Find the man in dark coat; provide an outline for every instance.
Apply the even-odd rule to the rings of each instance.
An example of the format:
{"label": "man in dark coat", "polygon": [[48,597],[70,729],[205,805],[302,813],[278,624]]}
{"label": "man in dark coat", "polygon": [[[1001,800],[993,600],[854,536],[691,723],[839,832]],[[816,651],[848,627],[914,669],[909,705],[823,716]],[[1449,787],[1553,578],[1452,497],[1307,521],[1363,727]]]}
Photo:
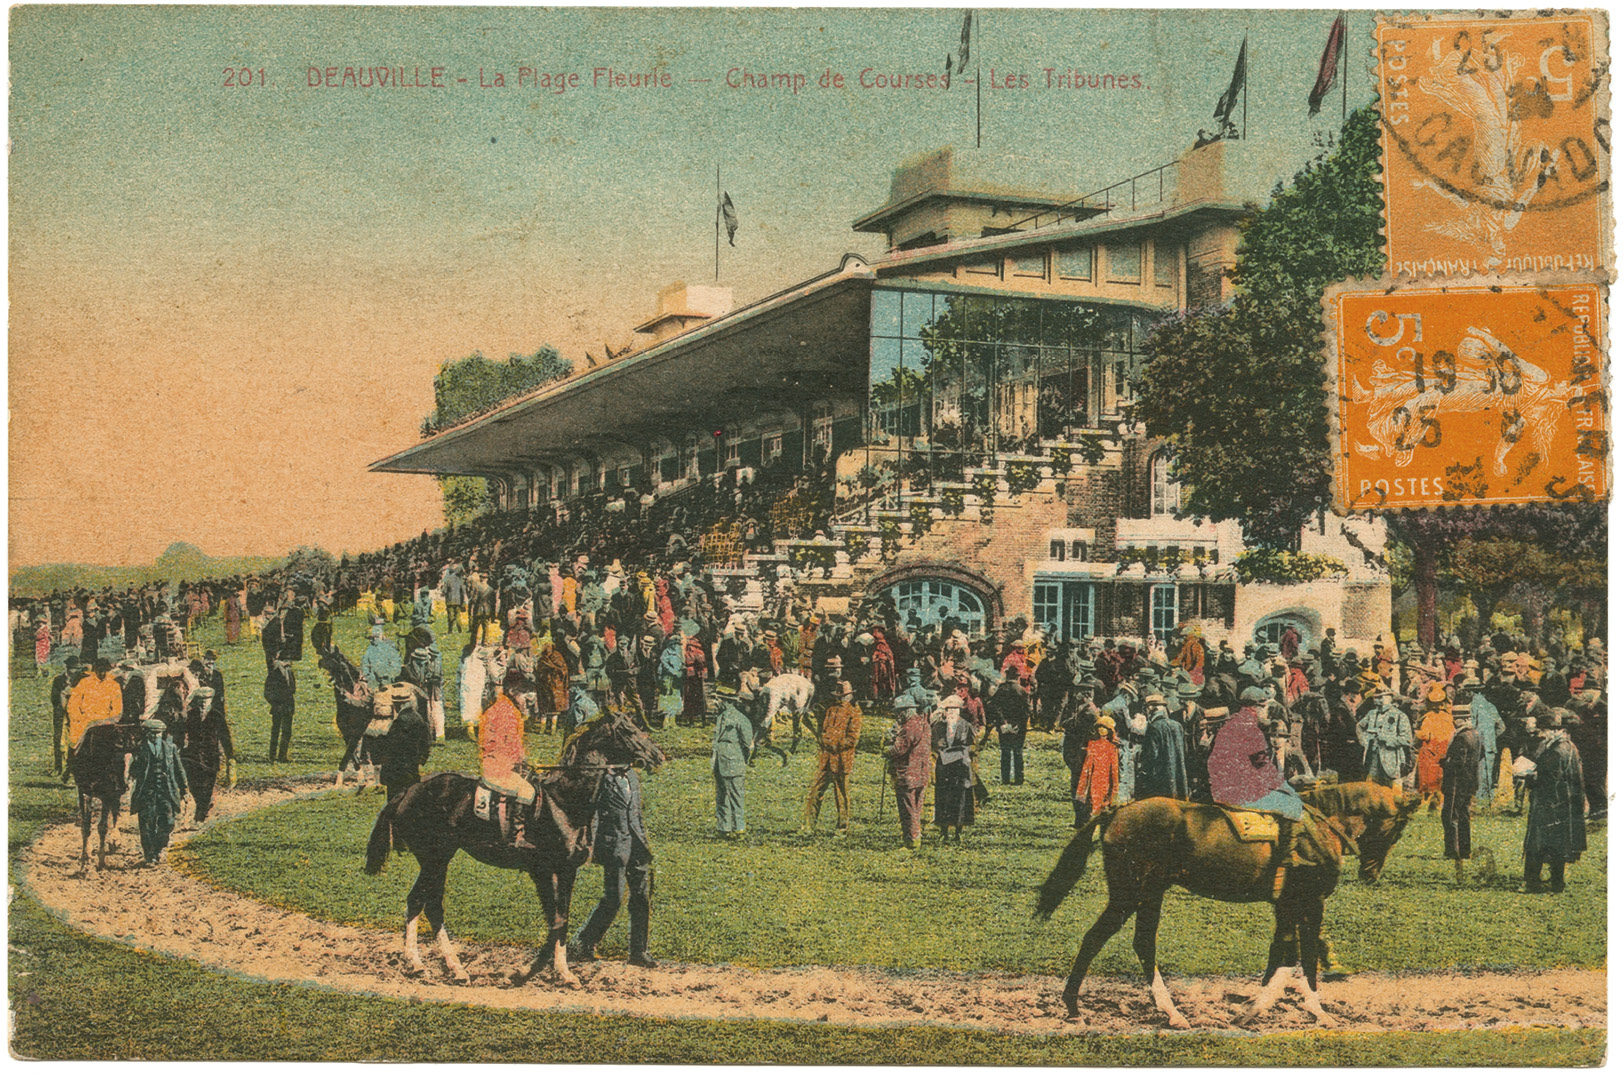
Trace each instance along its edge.
{"label": "man in dark coat", "polygon": [[1184,800],[1190,798],[1185,753],[1185,731],[1169,714],[1163,693],[1154,690],[1146,696],[1144,703],[1150,715],[1140,750],[1133,795],[1135,799],[1161,796]]}
{"label": "man in dark coat", "polygon": [[67,705],[69,693],[87,673],[87,667],[77,655],[69,655],[67,659],[64,671],[55,676],[51,685],[50,698],[52,704],[54,739],[54,763],[53,776],[64,776],[67,755],[69,748],[65,734],[67,727]]}
{"label": "man in dark coat", "polygon": [[1528,892],[1542,891],[1542,866],[1550,866],[1549,892],[1564,892],[1566,863],[1576,862],[1586,848],[1584,788],[1582,770],[1576,751],[1553,710],[1544,710],[1539,713],[1538,728],[1539,741],[1534,757],[1535,771],[1528,783],[1528,816],[1524,852],[1524,878]]}
{"label": "man in dark coat", "polygon": [[1464,878],[1464,861],[1472,857],[1471,828],[1470,815],[1472,802],[1480,782],[1480,773],[1484,752],[1484,742],[1474,723],[1470,706],[1455,706],[1453,710],[1454,733],[1441,760],[1442,777],[1441,788],[1443,798],[1441,815],[1444,834],[1445,857],[1455,860],[1457,877]]}
{"label": "man in dark coat", "polygon": [[986,715],[988,726],[997,733],[1001,754],[1001,778],[1003,784],[1020,785],[1024,783],[1024,751],[1031,711],[1025,689],[1019,680],[1011,677],[1001,684],[986,703]]}
{"label": "man in dark coat", "polygon": [[648,949],[649,927],[653,881],[653,855],[643,820],[640,779],[633,768],[611,770],[600,785],[597,806],[597,829],[593,846],[593,861],[604,868],[604,885],[602,898],[567,947],[570,963],[596,960],[595,948],[620,911],[623,896],[629,893],[630,942],[627,963],[646,968],[657,966]]}
{"label": "man in dark coat", "polygon": [[288,757],[296,695],[296,676],[291,662],[273,658],[269,663],[263,689],[263,696],[269,706],[271,717],[271,732],[269,760],[273,762],[289,762]]}
{"label": "man in dark coat", "polygon": [[194,801],[194,821],[203,822],[208,817],[219,772],[223,763],[227,766],[229,778],[235,755],[231,732],[226,720],[222,701],[215,696],[219,692],[211,684],[202,661],[193,661],[191,670],[199,682],[186,702],[180,757]]}

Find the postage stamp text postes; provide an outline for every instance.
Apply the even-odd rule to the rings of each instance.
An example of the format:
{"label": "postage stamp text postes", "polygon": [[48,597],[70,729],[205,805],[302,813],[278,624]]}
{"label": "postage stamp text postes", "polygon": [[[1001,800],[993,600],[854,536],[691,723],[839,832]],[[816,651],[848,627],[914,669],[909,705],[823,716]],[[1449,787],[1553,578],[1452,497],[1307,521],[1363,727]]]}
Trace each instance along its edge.
{"label": "postage stamp text postes", "polygon": [[1599,284],[1496,286],[1475,282],[1457,286],[1402,286],[1365,282],[1331,288],[1324,303],[1330,326],[1335,504],[1342,511],[1604,499],[1609,493],[1608,415],[1602,356],[1605,291]]}

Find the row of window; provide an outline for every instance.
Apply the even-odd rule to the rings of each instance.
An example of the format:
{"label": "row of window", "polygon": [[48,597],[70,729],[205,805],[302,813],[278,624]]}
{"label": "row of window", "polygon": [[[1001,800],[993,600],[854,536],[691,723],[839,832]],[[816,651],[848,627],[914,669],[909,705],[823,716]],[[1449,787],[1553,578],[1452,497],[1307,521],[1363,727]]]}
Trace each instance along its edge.
{"label": "row of window", "polygon": [[[1097,584],[1087,581],[1038,579],[1033,588],[1033,623],[1048,628],[1059,641],[1074,641],[1099,635],[1103,630],[1096,625],[1099,612]],[[1174,583],[1158,583],[1149,586],[1149,630],[1165,643],[1182,617],[1223,616],[1221,606],[1208,608],[1207,588],[1201,586],[1187,587],[1187,595],[1180,596],[1181,585]],[[1180,598],[1183,602],[1180,615]]]}
{"label": "row of window", "polygon": [[[1096,258],[1095,248],[1092,244],[1069,248],[1021,252],[1006,259],[994,258],[964,264],[966,274],[1003,278],[1006,269],[1009,277],[1054,281],[1091,282],[1095,280]],[[1105,283],[1138,285],[1143,283],[1146,241],[1126,241],[1102,244]],[[1179,247],[1169,244],[1150,244],[1154,286],[1175,289],[1178,279]]]}

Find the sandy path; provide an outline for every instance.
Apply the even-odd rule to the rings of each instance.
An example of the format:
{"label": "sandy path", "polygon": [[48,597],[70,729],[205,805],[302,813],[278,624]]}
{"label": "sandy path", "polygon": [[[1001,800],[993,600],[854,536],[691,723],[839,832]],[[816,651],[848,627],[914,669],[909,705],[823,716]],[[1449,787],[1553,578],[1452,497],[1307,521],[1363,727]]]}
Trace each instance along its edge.
{"label": "sandy path", "polygon": [[[207,885],[166,865],[154,870],[133,869],[140,846],[129,818],[104,876],[78,877],[79,834],[75,825],[50,826],[20,860],[26,887],[59,918],[86,934],[183,958],[232,975],[413,999],[499,1007],[674,1018],[807,1021],[860,1026],[940,1025],[1045,1035],[1084,1031],[1125,1033],[1160,1029],[1161,1019],[1142,984],[1124,979],[1092,979],[1084,988],[1087,1017],[1082,1024],[1064,1022],[1058,978],[999,974],[896,974],[874,969],[818,968],[759,970],[733,966],[668,963],[647,971],[613,960],[576,967],[585,987],[576,991],[539,979],[520,989],[507,985],[504,974],[530,958],[531,950],[463,943],[460,948],[473,985],[450,984],[431,936],[420,943],[431,973],[427,980],[412,979],[402,969],[400,935],[331,924]],[[1566,970],[1507,974],[1357,975],[1323,984],[1324,1004],[1343,1030],[1410,1031],[1535,1026],[1602,1028],[1607,1021],[1604,971]],[[1196,1028],[1226,1028],[1258,984],[1241,978],[1196,978],[1169,982],[1173,996]],[[247,813],[322,787],[284,784],[262,790],[221,793],[216,819]],[[1258,1031],[1302,1030],[1314,1025],[1292,993],[1257,1026]]]}

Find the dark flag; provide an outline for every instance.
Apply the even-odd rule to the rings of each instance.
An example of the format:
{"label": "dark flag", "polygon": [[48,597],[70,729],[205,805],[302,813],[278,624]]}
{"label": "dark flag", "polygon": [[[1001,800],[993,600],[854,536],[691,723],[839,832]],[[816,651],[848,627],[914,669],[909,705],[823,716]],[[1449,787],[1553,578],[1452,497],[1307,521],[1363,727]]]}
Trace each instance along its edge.
{"label": "dark flag", "polygon": [[734,237],[738,228],[738,221],[733,203],[729,194],[724,192],[720,209],[722,221],[727,233],[729,246],[735,246]]}
{"label": "dark flag", "polygon": [[949,53],[946,58],[945,72],[944,77],[944,85],[946,89],[950,89],[953,72],[953,56]]}
{"label": "dark flag", "polygon": [[973,11],[965,11],[958,51],[957,74],[963,75],[969,61],[973,15]]}
{"label": "dark flag", "polygon": [[1333,23],[1320,62],[1317,78],[1308,98],[1310,116],[1318,114],[1324,97],[1337,85],[1340,56],[1346,28],[1344,16],[1338,16]]}
{"label": "dark flag", "polygon": [[1247,66],[1247,39],[1243,39],[1229,87],[1220,98],[1214,111],[1214,119],[1218,120],[1220,129],[1226,127],[1233,109],[1238,102],[1245,87]]}

